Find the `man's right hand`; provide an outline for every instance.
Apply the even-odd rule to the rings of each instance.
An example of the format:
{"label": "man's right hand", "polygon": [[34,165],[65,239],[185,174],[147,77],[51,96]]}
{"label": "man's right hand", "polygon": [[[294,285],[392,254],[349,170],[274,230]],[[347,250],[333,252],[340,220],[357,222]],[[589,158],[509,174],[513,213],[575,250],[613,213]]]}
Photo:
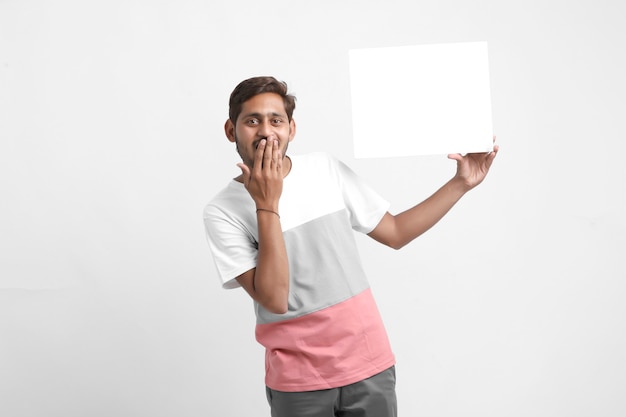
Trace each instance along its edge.
{"label": "man's right hand", "polygon": [[243,163],[238,164],[242,171],[244,185],[255,202],[257,210],[258,226],[258,255],[256,267],[240,275],[237,280],[250,296],[267,310],[276,314],[284,314],[288,309],[289,283],[289,265],[278,212],[279,200],[283,189],[282,153],[279,149],[277,140],[267,140],[263,139],[259,144],[255,153],[253,165],[251,169]]}
{"label": "man's right hand", "polygon": [[273,139],[264,139],[259,142],[255,155],[252,169],[243,163],[236,164],[242,170],[243,182],[245,187],[248,191],[255,202],[258,209],[263,209],[278,212],[278,205],[283,187],[283,171],[282,167],[283,157],[279,147],[278,141]]}

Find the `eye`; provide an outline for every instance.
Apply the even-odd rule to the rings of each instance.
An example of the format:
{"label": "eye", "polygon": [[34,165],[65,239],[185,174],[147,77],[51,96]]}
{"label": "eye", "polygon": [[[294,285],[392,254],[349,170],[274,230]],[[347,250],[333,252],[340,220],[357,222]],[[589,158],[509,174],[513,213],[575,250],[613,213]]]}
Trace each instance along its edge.
{"label": "eye", "polygon": [[246,124],[249,125],[255,125],[259,123],[258,119],[248,119],[247,121],[246,119]]}
{"label": "eye", "polygon": [[282,123],[282,119],[281,119],[276,118],[272,120],[272,123],[277,124],[278,124]]}

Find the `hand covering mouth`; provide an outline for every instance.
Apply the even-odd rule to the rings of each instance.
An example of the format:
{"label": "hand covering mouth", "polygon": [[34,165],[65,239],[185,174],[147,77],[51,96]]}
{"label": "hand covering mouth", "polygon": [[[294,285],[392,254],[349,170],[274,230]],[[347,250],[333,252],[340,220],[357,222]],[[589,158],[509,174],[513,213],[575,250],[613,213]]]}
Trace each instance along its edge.
{"label": "hand covering mouth", "polygon": [[[261,141],[264,140],[268,141],[271,139],[265,138],[261,138],[263,139],[259,139],[259,140],[254,142],[254,145],[255,149],[258,149],[258,147]],[[277,140],[279,139],[272,139],[278,141],[278,142],[280,146],[280,141]]]}

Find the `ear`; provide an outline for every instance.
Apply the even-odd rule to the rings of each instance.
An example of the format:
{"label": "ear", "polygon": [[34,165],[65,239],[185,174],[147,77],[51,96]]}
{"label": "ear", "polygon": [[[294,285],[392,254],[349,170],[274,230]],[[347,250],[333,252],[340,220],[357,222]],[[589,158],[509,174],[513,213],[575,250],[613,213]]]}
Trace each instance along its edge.
{"label": "ear", "polygon": [[225,134],[229,141],[234,143],[235,141],[235,127],[231,120],[227,119],[224,126]]}
{"label": "ear", "polygon": [[290,124],[289,142],[290,142],[294,139],[296,132],[296,124],[294,119],[291,119]]}

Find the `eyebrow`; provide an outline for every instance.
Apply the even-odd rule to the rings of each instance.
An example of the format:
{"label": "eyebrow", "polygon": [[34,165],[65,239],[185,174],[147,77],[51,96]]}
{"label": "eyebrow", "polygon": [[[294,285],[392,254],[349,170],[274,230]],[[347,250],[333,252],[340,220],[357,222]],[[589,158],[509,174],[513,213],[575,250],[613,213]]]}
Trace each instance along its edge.
{"label": "eyebrow", "polygon": [[[253,117],[258,118],[262,118],[264,115],[260,113],[256,112],[252,113],[248,113],[241,116],[241,117],[246,118]],[[267,115],[271,117],[280,117],[285,118],[288,116],[285,114],[283,114],[275,112],[271,112],[267,114]]]}

